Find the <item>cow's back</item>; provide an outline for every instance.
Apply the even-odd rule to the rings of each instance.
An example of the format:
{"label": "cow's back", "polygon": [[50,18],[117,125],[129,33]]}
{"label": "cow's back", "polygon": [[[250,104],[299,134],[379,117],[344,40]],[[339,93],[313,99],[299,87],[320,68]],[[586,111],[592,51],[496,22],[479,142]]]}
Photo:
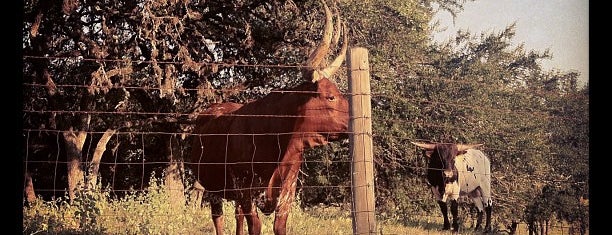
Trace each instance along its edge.
{"label": "cow's back", "polygon": [[491,175],[490,160],[482,151],[475,149],[468,149],[466,153],[458,156],[455,160],[455,165],[459,174],[458,178],[461,190],[464,193],[472,193],[476,188],[481,187],[482,196],[487,202],[491,197]]}

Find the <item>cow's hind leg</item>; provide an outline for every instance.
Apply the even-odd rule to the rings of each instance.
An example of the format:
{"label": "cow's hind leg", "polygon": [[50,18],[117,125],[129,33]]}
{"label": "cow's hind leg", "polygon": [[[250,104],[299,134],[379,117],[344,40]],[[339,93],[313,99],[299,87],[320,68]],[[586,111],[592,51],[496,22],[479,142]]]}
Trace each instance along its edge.
{"label": "cow's hind leg", "polygon": [[485,225],[485,231],[486,233],[491,232],[491,221],[492,205],[489,205],[485,207],[486,218]]}
{"label": "cow's hind leg", "polygon": [[212,195],[209,199],[211,208],[211,213],[215,230],[217,235],[222,235],[223,233],[224,222],[223,211],[222,199],[218,197]]}
{"label": "cow's hind leg", "polygon": [[[261,234],[261,222],[258,216],[257,208],[254,203],[248,200],[241,202],[238,208],[241,208],[241,214],[243,215],[240,221],[242,221],[242,218],[245,218],[248,226],[248,231],[250,235],[257,235]],[[241,232],[242,230],[242,225],[240,228]],[[237,235],[239,234],[237,229]]]}
{"label": "cow's hind leg", "polygon": [[450,228],[450,224],[448,216],[448,212],[447,203],[442,201],[438,201],[439,206],[443,216],[444,221],[443,230],[449,230]]}
{"label": "cow's hind leg", "polygon": [[235,202],[235,210],[236,228],[236,235],[240,235],[244,234],[244,213],[241,206],[238,202]]}
{"label": "cow's hind leg", "polygon": [[478,231],[482,229],[483,207],[484,209],[483,199],[480,197],[474,197],[473,200],[474,207],[476,207],[477,211],[477,220],[475,230]]}
{"label": "cow's hind leg", "polygon": [[452,225],[453,231],[458,231],[458,204],[457,200],[451,200],[451,207],[450,205],[451,212],[453,219]]}

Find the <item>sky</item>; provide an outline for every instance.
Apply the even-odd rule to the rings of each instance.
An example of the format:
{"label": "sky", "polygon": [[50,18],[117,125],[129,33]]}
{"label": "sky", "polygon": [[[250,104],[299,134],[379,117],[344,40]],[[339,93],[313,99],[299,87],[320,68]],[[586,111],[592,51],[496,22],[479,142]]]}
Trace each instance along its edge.
{"label": "sky", "polygon": [[459,29],[467,30],[476,36],[482,33],[500,32],[512,23],[516,23],[515,34],[512,42],[515,46],[523,43],[526,50],[533,50],[542,52],[549,49],[553,59],[540,60],[544,70],[557,70],[563,72],[576,71],[580,73],[579,83],[582,87],[589,80],[589,9],[588,0],[475,0],[477,1],[464,3],[464,10],[457,14],[454,24],[452,17],[448,12],[441,10],[436,16],[440,23],[439,32],[433,35],[434,40],[441,42],[447,40],[456,34]]}

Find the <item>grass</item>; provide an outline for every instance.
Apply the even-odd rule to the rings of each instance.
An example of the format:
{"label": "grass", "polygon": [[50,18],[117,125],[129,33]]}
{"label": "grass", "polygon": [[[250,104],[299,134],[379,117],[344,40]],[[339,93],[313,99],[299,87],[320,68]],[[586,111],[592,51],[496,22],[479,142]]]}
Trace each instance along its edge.
{"label": "grass", "polygon": [[[111,197],[107,192],[79,192],[77,197],[71,204],[64,198],[60,198],[54,201],[43,201],[39,199],[30,205],[23,208],[23,234],[215,234],[208,205],[202,207],[180,203],[175,204],[160,182],[153,180],[146,193],[135,191],[120,199]],[[353,234],[350,207],[345,206],[327,207],[320,207],[301,209],[296,201],[288,218],[287,226],[288,234]],[[414,216],[406,217],[404,221],[376,220],[376,227],[377,234],[412,234],[443,235],[453,233],[440,230],[442,226],[442,219],[438,214],[430,216]],[[225,222],[224,230],[226,234],[235,234],[234,203],[224,202]],[[260,218],[262,222],[262,234],[273,234],[273,215],[267,216],[260,213]],[[474,232],[469,228],[460,228],[460,234],[480,234]],[[526,227],[522,223],[516,234],[528,234]],[[549,234],[570,234],[566,231],[553,231]]]}
{"label": "grass", "polygon": [[[184,206],[176,207],[162,201],[166,196],[158,195],[140,195],[134,194],[123,199],[97,202],[94,207],[89,207],[89,214],[74,205],[70,205],[64,201],[47,202],[37,201],[33,205],[24,208],[24,234],[169,234],[213,234],[214,230],[208,206],[200,208],[192,206]],[[287,225],[288,234],[352,234],[352,221],[349,209],[338,207],[324,207],[301,210],[296,203],[289,217]],[[452,234],[437,229],[441,227],[441,222],[433,221],[420,222],[410,226],[406,226],[397,222],[377,221],[377,234]],[[226,234],[235,234],[235,224],[233,203],[224,202],[225,222],[224,230]],[[273,234],[273,215],[267,216],[260,214],[262,222],[262,234]]]}

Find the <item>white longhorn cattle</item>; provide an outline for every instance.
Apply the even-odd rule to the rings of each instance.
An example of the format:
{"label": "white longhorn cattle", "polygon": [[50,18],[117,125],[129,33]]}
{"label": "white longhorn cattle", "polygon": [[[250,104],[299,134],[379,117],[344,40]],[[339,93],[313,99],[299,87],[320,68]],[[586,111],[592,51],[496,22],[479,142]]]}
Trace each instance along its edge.
{"label": "white longhorn cattle", "polygon": [[483,144],[466,145],[462,144],[430,143],[419,143],[411,142],[415,145],[424,149],[425,155],[428,159],[427,179],[433,194],[440,206],[444,219],[444,225],[443,229],[451,229],[447,213],[447,201],[450,200],[451,204],[451,213],[453,217],[452,227],[454,231],[458,231],[458,205],[457,200],[461,196],[466,196],[472,200],[478,210],[478,216],[476,226],[476,230],[481,229],[481,224],[484,211],[486,214],[485,233],[491,231],[491,214],[492,208],[490,160],[483,152],[474,148],[481,146]]}

